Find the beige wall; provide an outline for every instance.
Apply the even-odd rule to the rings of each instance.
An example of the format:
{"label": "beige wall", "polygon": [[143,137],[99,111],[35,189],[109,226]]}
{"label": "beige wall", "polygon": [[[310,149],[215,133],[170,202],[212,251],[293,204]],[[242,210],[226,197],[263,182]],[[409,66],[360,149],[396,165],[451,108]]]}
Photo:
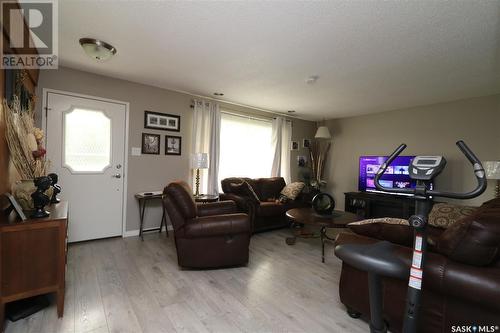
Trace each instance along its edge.
{"label": "beige wall", "polygon": [[[51,70],[41,71],[37,94],[41,97],[43,88],[48,88],[118,100],[130,103],[130,119],[128,157],[128,170],[127,213],[126,230],[138,230],[139,220],[138,206],[133,193],[161,189],[170,182],[177,179],[188,180],[190,172],[189,167],[189,156],[191,143],[192,110],[190,106],[193,96],[167,90],[62,67],[57,70]],[[180,134],[175,132],[157,131],[143,128],[144,110],[149,110],[181,115],[181,129]],[[143,155],[138,157],[130,155],[131,147],[141,147],[141,136],[143,132],[162,134],[161,155]],[[182,135],[182,156],[164,156],[164,134]],[[293,139],[314,136],[315,123],[293,119]],[[156,204],[146,211],[145,228],[158,226],[161,215],[160,205]],[[229,105],[222,103],[222,107],[247,114],[261,114],[261,112],[248,108]],[[292,154],[292,165],[296,165],[296,154]],[[39,116],[41,108],[41,100],[37,104]],[[292,171],[292,176],[297,173],[296,167]]]}
{"label": "beige wall", "polygon": [[[327,122],[333,136],[332,149],[326,170],[328,182],[328,189],[334,196],[340,209],[344,208],[344,192],[357,191],[358,181],[358,159],[360,155],[388,155],[401,143],[406,143],[408,147],[404,154],[411,155],[425,154],[436,155],[444,155],[448,161],[448,167],[438,179],[436,189],[463,191],[471,189],[475,186],[475,178],[468,163],[454,144],[457,140],[462,139],[466,142],[482,161],[491,160],[500,160],[500,95],[489,96],[386,112],[370,115],[332,120]],[[488,199],[493,197],[494,183],[490,182],[486,193],[475,199],[469,200],[470,204],[478,205]]]}

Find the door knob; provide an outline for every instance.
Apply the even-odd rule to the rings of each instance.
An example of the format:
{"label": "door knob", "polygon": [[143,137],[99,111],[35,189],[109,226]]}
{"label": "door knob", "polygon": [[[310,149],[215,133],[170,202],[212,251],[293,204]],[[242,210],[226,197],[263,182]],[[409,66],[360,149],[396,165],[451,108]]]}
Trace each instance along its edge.
{"label": "door knob", "polygon": [[112,177],[117,178],[121,178],[121,174],[116,174],[112,175]]}

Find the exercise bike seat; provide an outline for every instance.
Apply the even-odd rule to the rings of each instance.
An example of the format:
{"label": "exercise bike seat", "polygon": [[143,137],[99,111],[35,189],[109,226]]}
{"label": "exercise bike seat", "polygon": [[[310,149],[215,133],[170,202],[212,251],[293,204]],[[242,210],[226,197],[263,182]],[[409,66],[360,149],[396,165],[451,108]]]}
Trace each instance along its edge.
{"label": "exercise bike seat", "polygon": [[335,247],[335,255],[349,265],[357,269],[383,276],[401,279],[407,279],[409,272],[409,267],[399,258],[394,253],[396,247],[391,243],[387,241],[382,241],[372,244],[340,244]]}

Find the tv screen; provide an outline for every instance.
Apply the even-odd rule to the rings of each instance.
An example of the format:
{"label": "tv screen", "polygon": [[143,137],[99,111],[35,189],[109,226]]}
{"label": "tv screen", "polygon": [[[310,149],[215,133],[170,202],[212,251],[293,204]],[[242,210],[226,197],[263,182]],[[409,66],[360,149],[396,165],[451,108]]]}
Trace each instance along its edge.
{"label": "tv screen", "polygon": [[[380,182],[383,186],[391,188],[414,188],[416,184],[416,181],[411,179],[408,172],[410,164],[414,157],[415,156],[399,156],[394,160],[392,164],[388,166],[387,170],[381,178]],[[359,176],[358,191],[364,191],[381,192],[376,189],[374,181],[376,174],[383,162],[384,162],[389,158],[386,156],[361,156],[359,160]]]}

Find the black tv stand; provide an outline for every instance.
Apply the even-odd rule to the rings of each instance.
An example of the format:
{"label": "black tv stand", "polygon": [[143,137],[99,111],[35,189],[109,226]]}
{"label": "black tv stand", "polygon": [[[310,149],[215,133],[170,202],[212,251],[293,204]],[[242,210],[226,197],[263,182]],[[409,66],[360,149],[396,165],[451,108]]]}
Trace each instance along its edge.
{"label": "black tv stand", "polygon": [[388,217],[403,218],[408,219],[413,214],[415,207],[415,203],[414,199],[410,197],[380,193],[370,192],[345,192],[345,211],[357,214],[360,217],[365,219],[370,218]]}

